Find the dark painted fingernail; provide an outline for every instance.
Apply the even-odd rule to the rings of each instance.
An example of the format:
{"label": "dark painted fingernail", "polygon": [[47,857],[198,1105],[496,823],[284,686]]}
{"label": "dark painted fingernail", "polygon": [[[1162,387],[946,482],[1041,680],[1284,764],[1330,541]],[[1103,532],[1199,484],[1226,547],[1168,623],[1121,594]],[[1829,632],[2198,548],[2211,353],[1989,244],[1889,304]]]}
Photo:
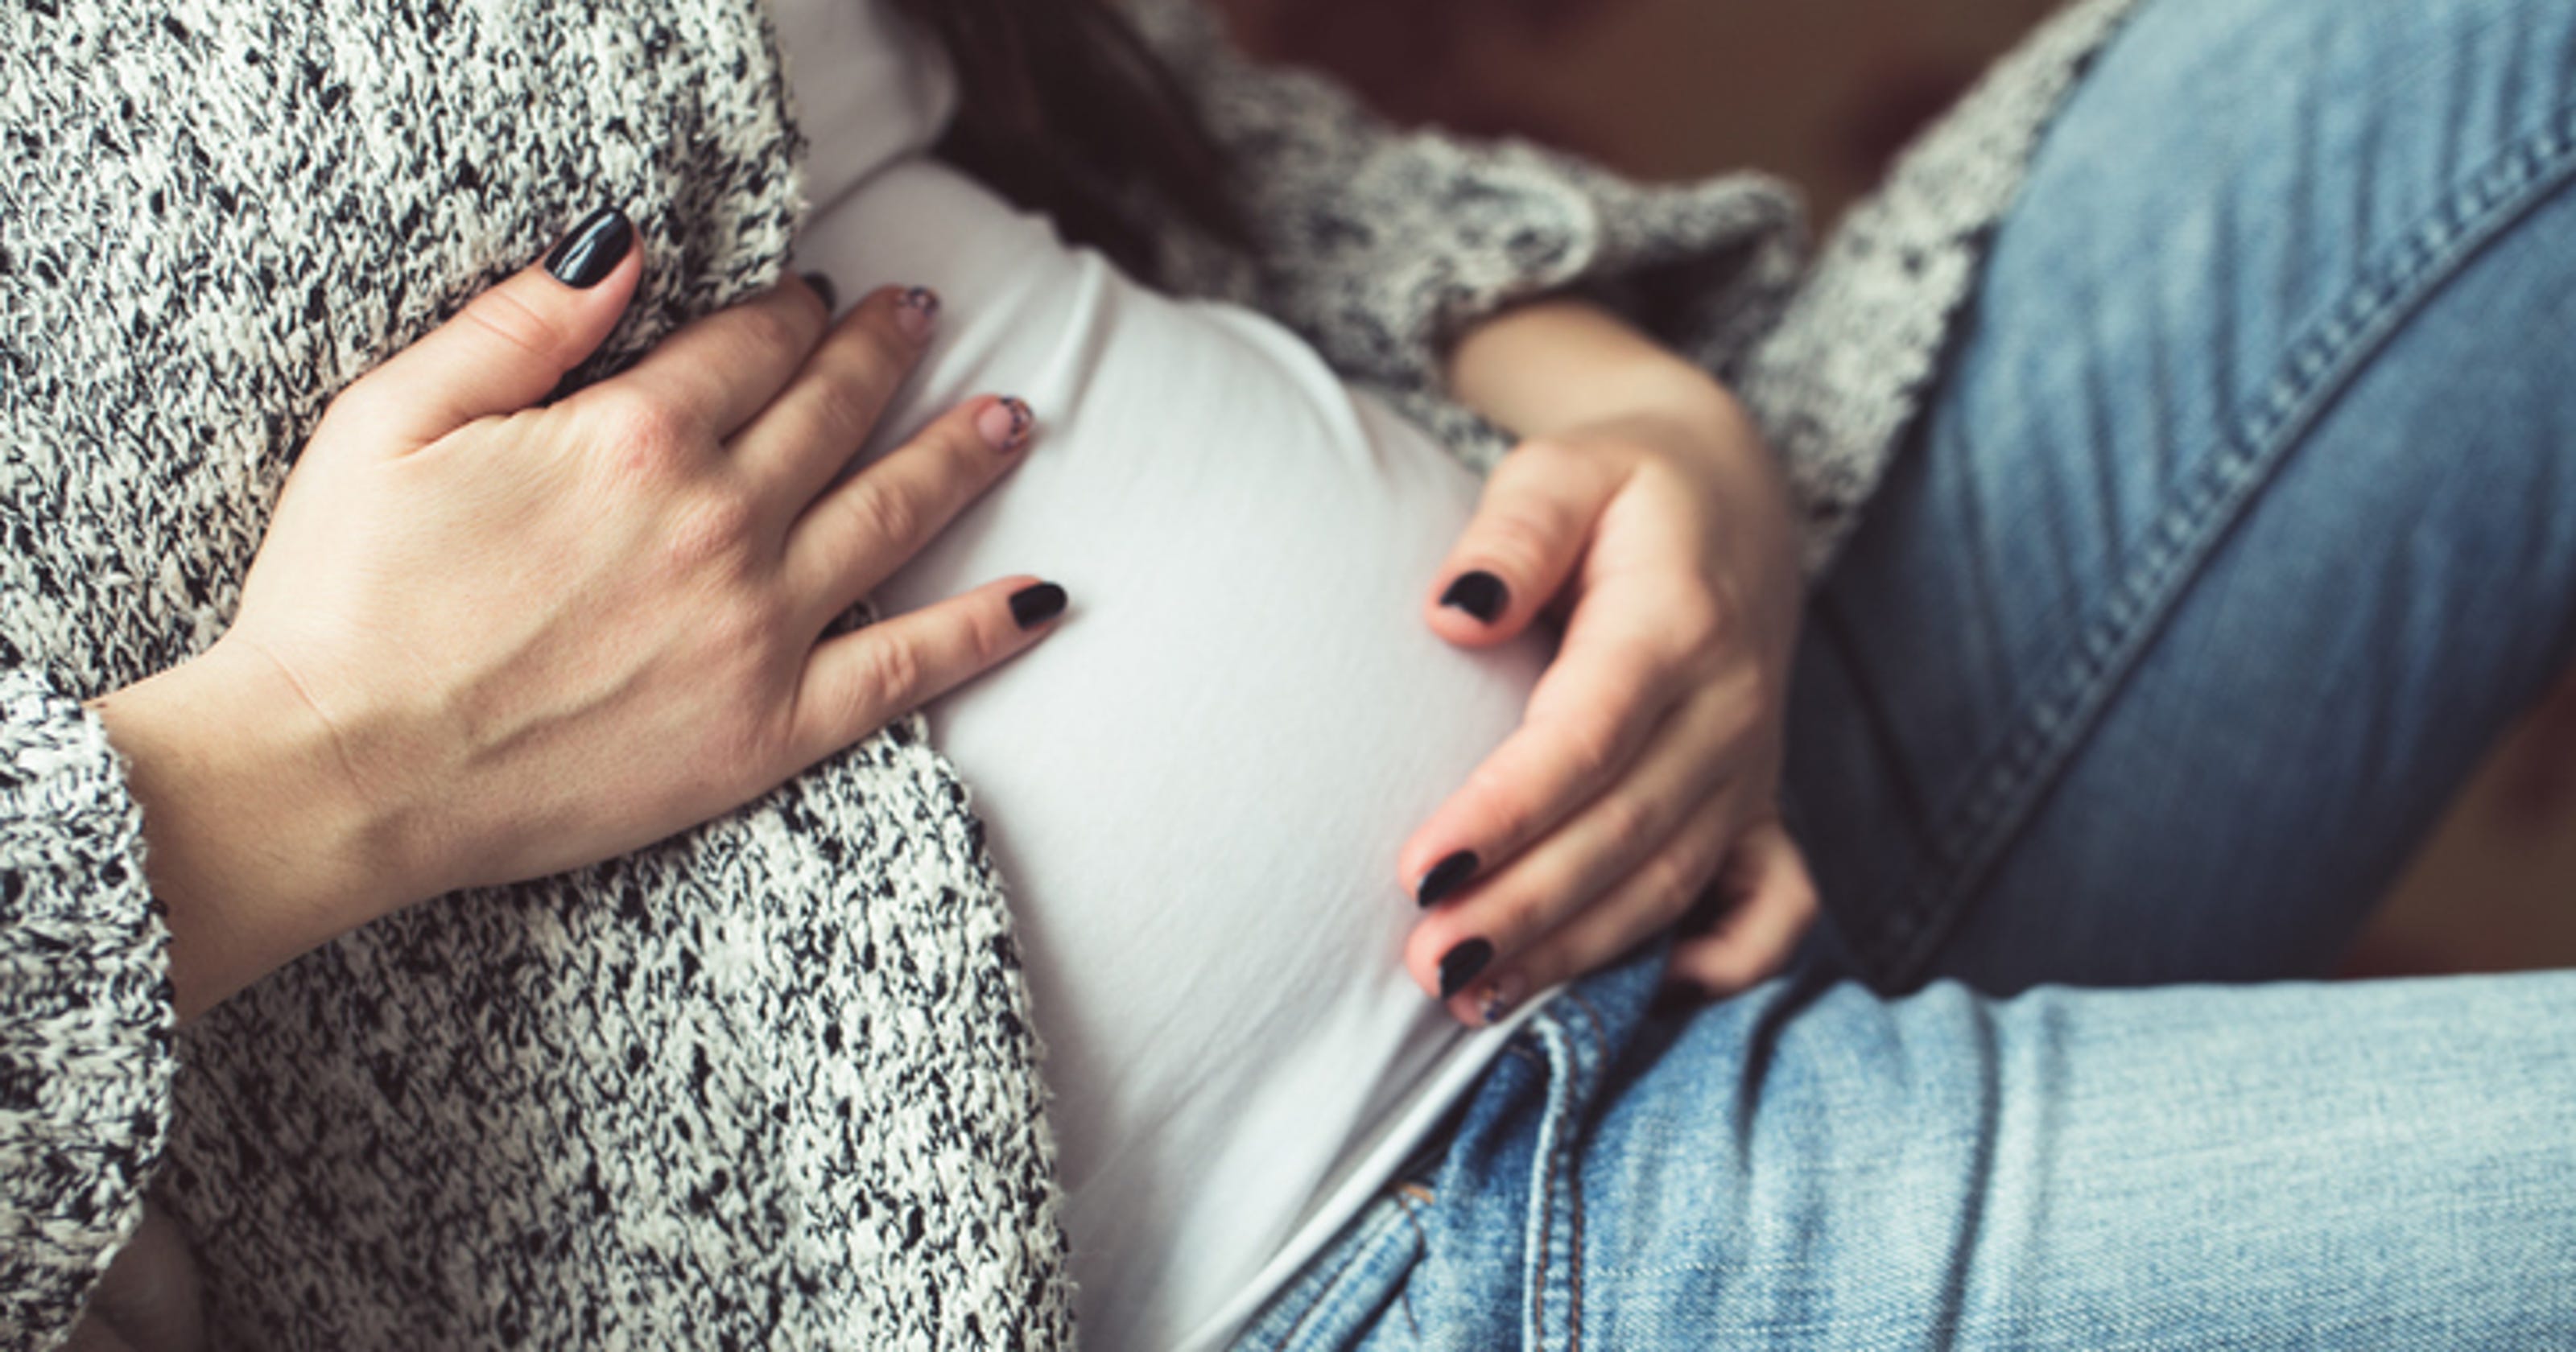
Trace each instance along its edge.
{"label": "dark painted fingernail", "polygon": [[1495,622],[1509,606],[1508,586],[1496,575],[1480,570],[1465,574],[1456,579],[1442,596],[1441,605],[1460,610],[1487,624]]}
{"label": "dark painted fingernail", "polygon": [[1419,907],[1427,908],[1450,896],[1463,884],[1475,875],[1482,863],[1475,852],[1462,850],[1445,857],[1422,877],[1417,887],[1416,899]]}
{"label": "dark painted fingernail", "polygon": [[1477,978],[1490,963],[1495,954],[1494,946],[1486,939],[1476,938],[1459,944],[1440,960],[1441,999],[1445,1001],[1456,996]]}
{"label": "dark painted fingernail", "polygon": [[977,429],[994,451],[1007,453],[1018,450],[1028,442],[1034,427],[1034,414],[1026,403],[1016,398],[1005,397],[998,400],[976,418]]}
{"label": "dark painted fingernail", "polygon": [[941,298],[931,288],[915,286],[906,291],[896,300],[896,321],[905,334],[916,342],[927,339],[941,310]]}
{"label": "dark painted fingernail", "polygon": [[802,274],[802,279],[820,298],[828,314],[836,314],[838,310],[838,289],[828,276],[818,271],[810,271]]}
{"label": "dark painted fingernail", "polygon": [[1478,1015],[1480,1023],[1485,1026],[1492,1026],[1510,1015],[1518,1006],[1526,993],[1526,979],[1516,971],[1500,976],[1492,983],[1479,1003]]}
{"label": "dark painted fingernail", "polygon": [[558,281],[577,289],[589,289],[605,279],[631,250],[635,234],[631,221],[616,207],[601,207],[572,228],[547,256],[545,267]]}
{"label": "dark painted fingernail", "polygon": [[1009,597],[1009,604],[1014,620],[1023,631],[1032,629],[1061,615],[1067,606],[1068,596],[1061,586],[1051,583],[1040,583],[1023,589]]}

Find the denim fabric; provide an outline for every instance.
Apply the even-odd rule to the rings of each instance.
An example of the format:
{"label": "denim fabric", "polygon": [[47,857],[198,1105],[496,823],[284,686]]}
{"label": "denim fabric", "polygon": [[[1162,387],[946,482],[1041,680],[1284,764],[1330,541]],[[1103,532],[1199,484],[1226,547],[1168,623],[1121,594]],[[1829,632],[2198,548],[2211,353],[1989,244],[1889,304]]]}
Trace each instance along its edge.
{"label": "denim fabric", "polygon": [[2287,982],[2328,962],[2478,755],[2569,656],[2576,618],[2576,5],[2563,0],[2154,0],[2106,52],[2048,136],[1905,460],[1816,602],[1792,708],[1791,798],[1835,921],[1802,974],[1693,1014],[1653,1011],[1656,950],[1579,985],[1534,1019],[1462,1109],[1446,1148],[1394,1185],[1242,1335],[1244,1348],[2442,1348],[2576,1345],[2576,973],[2319,986]]}
{"label": "denim fabric", "polygon": [[1821,882],[1865,975],[1894,987],[1949,975],[1989,989],[2314,975],[2333,957],[2497,732],[2564,666],[2576,624],[2576,398],[2576,6],[2561,0],[2156,0],[2112,44],[2045,140],[1919,433],[1814,608],[1792,708],[1792,792]]}

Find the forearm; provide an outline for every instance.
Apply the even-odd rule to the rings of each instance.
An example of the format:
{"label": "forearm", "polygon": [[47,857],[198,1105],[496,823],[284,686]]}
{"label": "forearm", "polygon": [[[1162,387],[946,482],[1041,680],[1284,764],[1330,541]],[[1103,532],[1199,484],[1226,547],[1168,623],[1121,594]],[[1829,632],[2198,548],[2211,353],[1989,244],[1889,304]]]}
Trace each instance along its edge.
{"label": "forearm", "polygon": [[262,670],[258,656],[221,644],[198,659],[89,703],[127,767],[129,789],[142,807],[146,873],[170,934],[168,960],[178,1013],[184,1019],[202,1012],[285,962],[404,902],[387,829],[360,812],[328,730],[277,672]]}

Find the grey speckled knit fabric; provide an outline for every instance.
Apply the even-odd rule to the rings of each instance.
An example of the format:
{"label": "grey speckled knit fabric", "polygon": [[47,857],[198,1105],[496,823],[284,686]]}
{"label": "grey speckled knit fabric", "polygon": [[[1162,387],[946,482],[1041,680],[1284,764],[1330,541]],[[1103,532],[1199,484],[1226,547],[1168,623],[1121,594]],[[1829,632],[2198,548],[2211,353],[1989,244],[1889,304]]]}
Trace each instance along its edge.
{"label": "grey speckled knit fabric", "polygon": [[[139,817],[112,751],[76,702],[180,662],[220,634],[290,461],[330,396],[604,201],[626,205],[646,234],[648,286],[591,373],[617,368],[673,327],[774,281],[800,210],[797,133],[758,0],[336,0],[329,5],[20,0],[0,8],[0,737],[0,1347],[57,1345],[155,1186],[198,1249],[220,1345],[273,1347],[1064,1346],[1073,1338],[1037,1059],[1006,908],[964,787],[909,720],[731,816],[635,855],[547,881],[429,902],[304,958],[174,1038],[158,920],[143,882]],[[1719,369],[1743,373],[1807,497],[1821,560],[1909,415],[2039,124],[2123,0],[2091,0],[1943,134],[1795,300],[1796,218],[1784,196],[1758,179],[1646,191],[1545,153],[1388,134],[1322,81],[1242,67],[1174,0],[1138,4],[1237,161],[1262,237],[1252,258],[1173,232],[1164,253],[1180,288],[1262,306],[1489,464],[1500,439],[1438,398],[1437,344],[1510,300],[1570,286],[1604,297]],[[1890,241],[1934,249],[1933,280]]]}

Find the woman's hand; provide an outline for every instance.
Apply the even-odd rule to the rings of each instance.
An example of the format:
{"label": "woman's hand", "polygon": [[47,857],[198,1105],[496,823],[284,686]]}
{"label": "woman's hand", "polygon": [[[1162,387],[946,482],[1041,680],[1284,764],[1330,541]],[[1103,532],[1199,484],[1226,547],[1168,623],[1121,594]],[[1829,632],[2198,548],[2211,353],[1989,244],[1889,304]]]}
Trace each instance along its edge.
{"label": "woman's hand", "polygon": [[[1639,362],[1636,337],[1598,313],[1575,307],[1531,313],[1458,358],[1461,395],[1510,427],[1545,430],[1504,459],[1426,603],[1430,624],[1447,640],[1472,647],[1504,642],[1548,614],[1564,620],[1561,651],[1532,694],[1524,724],[1406,844],[1398,866],[1429,912],[1407,945],[1408,968],[1469,1023],[1491,1022],[1533,991],[1605,965],[1646,937],[1693,917],[1703,898],[1729,908],[1678,946],[1668,980],[1715,995],[1735,991],[1777,970],[1814,917],[1815,889],[1775,810],[1786,683],[1802,597],[1785,487],[1749,418],[1715,382],[1667,357]],[[1572,381],[1561,396],[1530,388],[1532,369]]]}
{"label": "woman's hand", "polygon": [[823,631],[1017,460],[1030,420],[1016,401],[977,399],[855,476],[835,482],[917,359],[932,316],[927,293],[878,293],[834,326],[816,289],[798,282],[679,330],[630,371],[550,405],[539,402],[606,337],[635,289],[643,263],[615,220],[592,226],[591,260],[520,273],[343,393],[328,411],[285,487],[230,628],[203,657],[100,702],[144,802],[153,886],[168,905],[183,1012],[210,1004],[301,950],[405,904],[452,889],[535,877],[627,852],[733,808],[1037,640],[1063,597],[1029,577],[1004,580],[931,608],[828,639]]}

